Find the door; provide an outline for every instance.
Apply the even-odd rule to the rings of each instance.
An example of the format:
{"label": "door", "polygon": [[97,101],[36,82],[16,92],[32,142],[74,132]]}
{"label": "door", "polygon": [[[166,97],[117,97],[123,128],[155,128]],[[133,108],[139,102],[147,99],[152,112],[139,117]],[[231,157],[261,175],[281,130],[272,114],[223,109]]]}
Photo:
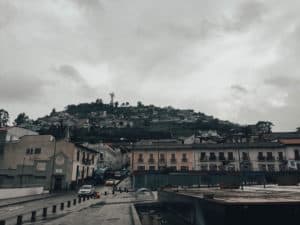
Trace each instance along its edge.
{"label": "door", "polygon": [[55,191],[61,191],[62,189],[62,178],[60,175],[59,177],[55,177],[54,188]]}

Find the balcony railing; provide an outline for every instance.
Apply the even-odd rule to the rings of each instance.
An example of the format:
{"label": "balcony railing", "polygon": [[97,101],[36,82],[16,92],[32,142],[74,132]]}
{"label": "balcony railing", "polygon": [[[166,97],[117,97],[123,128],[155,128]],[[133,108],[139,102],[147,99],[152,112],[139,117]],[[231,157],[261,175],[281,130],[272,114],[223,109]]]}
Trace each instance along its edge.
{"label": "balcony railing", "polygon": [[176,164],[177,162],[177,160],[175,159],[171,159],[170,162],[172,164]]}
{"label": "balcony railing", "polygon": [[266,157],[264,156],[258,156],[257,160],[258,158],[258,161],[265,161],[266,159]]}
{"label": "balcony railing", "polygon": [[203,156],[205,157],[200,157],[199,161],[204,161],[202,162],[207,161],[208,161],[208,160],[207,156]]}
{"label": "balcony railing", "polygon": [[153,159],[149,159],[148,162],[150,164],[155,164],[155,160]]}
{"label": "balcony railing", "polygon": [[159,163],[161,164],[165,164],[166,162],[166,160],[164,159],[159,159]]}
{"label": "balcony railing", "polygon": [[225,161],[227,159],[223,156],[219,156],[219,161]]}
{"label": "balcony railing", "polygon": [[275,161],[275,157],[274,156],[270,156],[265,159],[268,161]]}
{"label": "balcony railing", "polygon": [[82,164],[87,165],[91,165],[92,164],[92,160],[86,159],[82,159]]}
{"label": "balcony railing", "polygon": [[182,158],[182,160],[181,160],[183,163],[187,163],[188,161],[188,159],[186,158]]}
{"label": "balcony railing", "polygon": [[216,159],[216,156],[210,156],[209,159],[209,161],[216,161],[217,157]]}

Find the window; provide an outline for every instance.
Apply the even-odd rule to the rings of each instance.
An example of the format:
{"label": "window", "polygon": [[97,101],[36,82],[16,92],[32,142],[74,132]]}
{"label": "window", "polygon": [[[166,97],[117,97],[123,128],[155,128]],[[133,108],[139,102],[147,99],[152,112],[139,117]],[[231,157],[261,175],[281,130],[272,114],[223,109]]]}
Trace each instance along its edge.
{"label": "window", "polygon": [[294,150],[295,160],[300,160],[299,150],[295,149],[297,150]]}
{"label": "window", "polygon": [[171,163],[176,163],[176,158],[175,153],[172,153],[171,156]]}
{"label": "window", "polygon": [[35,148],[35,150],[34,154],[41,154],[41,148]]}
{"label": "window", "polygon": [[234,161],[233,153],[234,152],[228,152],[228,160],[232,161],[233,159]]}
{"label": "window", "polygon": [[279,161],[283,161],[284,160],[283,156],[283,152],[278,152],[278,159]]}
{"label": "window", "polygon": [[265,159],[264,155],[263,157],[263,152],[258,152],[258,161],[264,161]]}
{"label": "window", "polygon": [[273,154],[272,156],[272,152],[267,152],[267,160],[269,161],[273,161],[274,159]]}
{"label": "window", "polygon": [[26,150],[26,154],[30,154],[30,148],[27,148]]}
{"label": "window", "polygon": [[188,162],[187,155],[186,157],[186,153],[183,153],[182,156],[182,162]]}
{"label": "window", "polygon": [[80,159],[80,151],[78,149],[77,154],[77,161],[81,160]]}
{"label": "window", "polygon": [[217,165],[215,164],[210,164],[209,166],[209,170],[212,171],[217,171]]}
{"label": "window", "polygon": [[206,159],[206,153],[205,152],[201,152],[200,155],[200,161],[205,161]]}
{"label": "window", "polygon": [[248,161],[249,160],[249,156],[247,152],[242,152],[242,160],[244,161]]}
{"label": "window", "polygon": [[273,172],[275,171],[275,165],[273,164],[268,164],[267,167],[268,167],[268,171]]}
{"label": "window", "polygon": [[259,166],[259,170],[262,171],[266,171],[266,165],[264,164],[260,164]]}
{"label": "window", "polygon": [[139,154],[138,158],[138,162],[141,163],[145,162],[144,161],[143,158],[143,154]]}
{"label": "window", "polygon": [[145,166],[138,166],[137,169],[139,171],[144,171],[145,170]]}
{"label": "window", "polygon": [[216,159],[215,153],[213,152],[211,152],[210,155],[209,160],[211,161],[215,161]]}
{"label": "window", "polygon": [[159,159],[160,163],[165,163],[165,155],[164,154],[160,154],[160,158]]}
{"label": "window", "polygon": [[155,166],[149,166],[149,171],[155,171]]}
{"label": "window", "polygon": [[224,152],[219,152],[219,160],[221,161],[225,161],[225,157]]}
{"label": "window", "polygon": [[156,162],[154,162],[154,157],[152,153],[149,155],[149,161],[148,162],[152,164]]}
{"label": "window", "polygon": [[208,165],[206,164],[202,165],[201,166],[201,171],[207,171],[208,169]]}
{"label": "window", "polygon": [[181,166],[181,171],[188,171],[189,170],[188,166]]}
{"label": "window", "polygon": [[169,170],[172,171],[176,171],[177,169],[177,167],[176,166],[173,166],[169,167]]}
{"label": "window", "polygon": [[104,160],[104,154],[102,153],[100,153],[100,160]]}

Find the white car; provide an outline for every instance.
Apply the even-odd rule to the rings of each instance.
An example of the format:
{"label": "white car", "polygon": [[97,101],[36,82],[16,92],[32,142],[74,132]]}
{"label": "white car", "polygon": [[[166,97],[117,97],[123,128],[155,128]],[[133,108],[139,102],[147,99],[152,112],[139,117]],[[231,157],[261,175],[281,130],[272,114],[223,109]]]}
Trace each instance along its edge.
{"label": "white car", "polygon": [[95,195],[95,187],[92,185],[85,185],[81,186],[78,192],[78,196],[91,196]]}

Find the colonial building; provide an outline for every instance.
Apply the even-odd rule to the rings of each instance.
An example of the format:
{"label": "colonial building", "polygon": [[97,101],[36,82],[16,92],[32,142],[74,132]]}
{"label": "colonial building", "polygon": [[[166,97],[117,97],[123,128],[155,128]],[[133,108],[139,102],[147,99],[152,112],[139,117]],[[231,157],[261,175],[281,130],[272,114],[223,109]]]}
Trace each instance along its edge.
{"label": "colonial building", "polygon": [[98,158],[98,152],[92,149],[63,140],[56,140],[52,135],[28,135],[22,137],[17,140],[6,142],[0,156],[0,187],[11,187],[34,186],[42,186],[46,189],[66,189],[73,188],[92,176],[95,169]]}
{"label": "colonial building", "polygon": [[267,142],[247,143],[210,144],[191,144],[187,145],[181,144],[142,144],[137,144],[132,147],[131,158],[131,169],[134,171],[146,171],[167,169],[172,171],[258,171],[282,171],[296,169],[300,169],[300,139],[297,141]]}

